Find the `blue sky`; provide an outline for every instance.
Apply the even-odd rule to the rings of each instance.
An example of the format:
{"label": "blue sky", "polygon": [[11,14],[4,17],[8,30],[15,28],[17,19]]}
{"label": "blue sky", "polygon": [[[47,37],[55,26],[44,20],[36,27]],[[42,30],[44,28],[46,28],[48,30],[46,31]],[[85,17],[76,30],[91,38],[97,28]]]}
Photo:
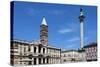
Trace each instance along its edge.
{"label": "blue sky", "polygon": [[[14,35],[14,39],[26,40],[28,41],[39,40],[40,36],[40,25],[42,21],[43,17],[44,16],[47,22],[48,26],[48,39],[49,45],[57,47],[63,49],[76,49],[80,47],[80,28],[79,30],[80,26],[79,19],[78,19],[80,12],[80,5],[72,5],[56,4],[52,4],[44,3],[46,4],[41,3],[25,2],[18,1],[14,2],[14,19],[13,26],[14,26],[13,30]],[[84,21],[84,45],[86,45],[92,42],[97,42],[97,7],[95,6],[82,6],[84,13],[85,17],[86,17]]]}

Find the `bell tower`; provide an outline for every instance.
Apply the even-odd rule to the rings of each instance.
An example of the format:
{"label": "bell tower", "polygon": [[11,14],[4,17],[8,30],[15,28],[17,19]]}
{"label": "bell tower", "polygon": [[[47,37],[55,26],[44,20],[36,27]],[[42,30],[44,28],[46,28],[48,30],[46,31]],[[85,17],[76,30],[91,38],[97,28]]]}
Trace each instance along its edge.
{"label": "bell tower", "polygon": [[48,28],[45,17],[44,16],[41,24],[40,27],[40,41],[42,45],[47,46],[48,44]]}

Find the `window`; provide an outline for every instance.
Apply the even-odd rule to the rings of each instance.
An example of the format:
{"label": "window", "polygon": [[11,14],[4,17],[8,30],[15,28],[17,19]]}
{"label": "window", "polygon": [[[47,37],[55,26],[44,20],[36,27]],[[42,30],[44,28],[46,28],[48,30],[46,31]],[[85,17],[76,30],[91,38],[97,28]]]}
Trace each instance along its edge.
{"label": "window", "polygon": [[34,58],[34,65],[36,65],[36,58]]}
{"label": "window", "polygon": [[32,61],[28,61],[30,62],[27,64],[32,65]]}
{"label": "window", "polygon": [[64,57],[66,57],[66,54],[64,54]]}
{"label": "window", "polygon": [[43,48],[43,53],[45,53],[45,48]]}
{"label": "window", "polygon": [[68,57],[71,57],[70,53],[69,55],[68,53]]}
{"label": "window", "polygon": [[18,56],[14,56],[14,59],[18,59]]}
{"label": "window", "polygon": [[43,58],[43,65],[45,62],[45,58]]}
{"label": "window", "polygon": [[36,47],[34,47],[34,53],[36,53]]}
{"label": "window", "polygon": [[49,59],[47,57],[47,63],[49,63]]}
{"label": "window", "polygon": [[41,47],[40,45],[38,49],[39,53],[41,52]]}
{"label": "window", "polygon": [[64,59],[63,62],[66,62],[66,59]]}
{"label": "window", "polygon": [[39,64],[41,64],[41,58],[37,59],[39,60]]}
{"label": "window", "polygon": [[12,46],[16,49],[18,48],[18,44],[16,43]]}
{"label": "window", "polygon": [[30,54],[29,57],[29,59],[32,59],[32,54]]}
{"label": "window", "polygon": [[30,47],[29,45],[28,51],[30,51]]}
{"label": "window", "polygon": [[24,54],[26,51],[26,47],[24,47]]}

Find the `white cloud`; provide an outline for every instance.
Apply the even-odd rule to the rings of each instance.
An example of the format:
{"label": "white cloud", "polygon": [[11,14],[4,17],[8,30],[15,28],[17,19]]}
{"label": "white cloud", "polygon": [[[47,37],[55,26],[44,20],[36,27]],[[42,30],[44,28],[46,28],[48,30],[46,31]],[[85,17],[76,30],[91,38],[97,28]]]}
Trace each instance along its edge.
{"label": "white cloud", "polygon": [[70,39],[67,41],[72,42],[79,41],[81,39],[79,37],[75,37]]}
{"label": "white cloud", "polygon": [[63,34],[71,32],[73,32],[73,29],[62,29],[58,31],[59,33]]}
{"label": "white cloud", "polygon": [[[68,40],[67,41],[71,42],[75,42],[80,41],[80,37],[74,37]],[[88,39],[88,37],[84,37],[84,41],[87,41]]]}

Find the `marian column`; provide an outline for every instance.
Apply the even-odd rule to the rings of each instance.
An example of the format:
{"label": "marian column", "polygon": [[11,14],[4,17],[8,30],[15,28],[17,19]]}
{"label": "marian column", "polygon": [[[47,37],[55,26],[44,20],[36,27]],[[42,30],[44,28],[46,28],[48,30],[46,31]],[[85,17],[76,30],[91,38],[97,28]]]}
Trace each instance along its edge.
{"label": "marian column", "polygon": [[80,8],[80,14],[79,18],[80,22],[80,49],[83,49],[84,41],[84,37],[83,39],[84,35],[83,32],[84,34],[83,25],[85,16],[83,14],[83,10],[84,9]]}

